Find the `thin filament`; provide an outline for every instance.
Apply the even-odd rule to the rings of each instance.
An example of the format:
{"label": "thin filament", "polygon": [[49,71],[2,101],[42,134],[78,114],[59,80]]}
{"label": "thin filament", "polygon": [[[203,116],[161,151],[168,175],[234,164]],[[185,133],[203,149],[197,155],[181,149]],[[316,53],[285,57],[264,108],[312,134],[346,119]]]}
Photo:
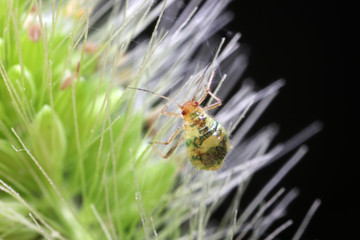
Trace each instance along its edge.
{"label": "thin filament", "polygon": [[206,68],[204,71],[203,75],[199,83],[192,99],[192,101],[195,101],[196,97],[197,94],[201,84],[202,83],[208,69],[211,65],[211,62]]}
{"label": "thin filament", "polygon": [[133,89],[142,91],[150,93],[159,97],[167,100],[175,104],[181,109],[182,109],[182,106],[176,102],[174,100],[164,96],[152,91],[145,89],[140,88],[126,87],[129,89]]}

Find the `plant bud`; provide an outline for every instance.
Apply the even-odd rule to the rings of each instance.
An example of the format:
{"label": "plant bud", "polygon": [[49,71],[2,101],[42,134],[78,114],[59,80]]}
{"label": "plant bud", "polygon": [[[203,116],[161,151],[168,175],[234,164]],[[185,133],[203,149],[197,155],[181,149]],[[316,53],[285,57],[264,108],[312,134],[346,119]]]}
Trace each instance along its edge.
{"label": "plant bud", "polygon": [[34,119],[30,133],[31,150],[34,154],[35,157],[43,168],[49,173],[53,171],[60,172],[62,171],[56,168],[62,168],[61,164],[65,161],[63,159],[66,153],[67,146],[65,130],[61,121],[55,112],[46,104],[36,115]]}

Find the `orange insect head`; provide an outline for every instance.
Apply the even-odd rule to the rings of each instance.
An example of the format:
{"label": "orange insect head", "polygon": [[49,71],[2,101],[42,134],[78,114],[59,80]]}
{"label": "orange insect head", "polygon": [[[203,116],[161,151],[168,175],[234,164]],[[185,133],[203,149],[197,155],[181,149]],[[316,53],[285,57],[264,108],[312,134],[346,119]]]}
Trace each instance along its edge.
{"label": "orange insect head", "polygon": [[182,107],[182,115],[184,115],[184,116],[188,114],[193,112],[199,105],[199,103],[195,101],[188,101],[184,103]]}

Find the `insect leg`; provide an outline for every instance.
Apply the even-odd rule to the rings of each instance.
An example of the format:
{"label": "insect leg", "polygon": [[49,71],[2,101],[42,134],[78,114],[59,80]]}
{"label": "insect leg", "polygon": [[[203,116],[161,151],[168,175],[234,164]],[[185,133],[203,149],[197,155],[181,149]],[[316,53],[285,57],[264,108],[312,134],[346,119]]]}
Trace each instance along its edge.
{"label": "insect leg", "polygon": [[[183,131],[184,126],[180,126],[169,138],[168,141],[164,142],[155,141],[151,143],[156,144],[167,145],[173,141],[175,137],[179,134],[182,129]],[[183,137],[176,142],[176,143],[165,155],[162,153],[153,145],[154,150],[161,156],[164,158],[168,158],[171,154],[174,151],[181,141],[183,141]]]}
{"label": "insect leg", "polygon": [[198,101],[199,105],[204,101],[206,97],[209,93],[210,91],[210,87],[215,74],[215,72],[214,70],[211,74],[209,81],[207,85],[207,87],[203,94]]}
{"label": "insect leg", "polygon": [[152,143],[156,144],[167,145],[171,142],[172,142],[175,137],[179,134],[182,129],[183,131],[184,126],[180,126],[174,133],[172,133],[168,140],[169,141],[163,142],[155,141],[150,143]]}
{"label": "insect leg", "polygon": [[165,155],[158,150],[155,146],[153,146],[154,150],[161,156],[166,159],[170,156],[182,141],[184,141],[185,138],[182,136],[175,144],[175,145],[170,148],[170,149]]}
{"label": "insect leg", "polygon": [[179,144],[185,140],[184,136],[182,136],[175,144],[175,145],[171,147],[169,151],[168,151],[164,157],[165,158],[167,159],[174,151],[178,146]]}
{"label": "insect leg", "polygon": [[175,117],[182,118],[182,115],[178,113],[170,112],[166,111],[166,110],[168,106],[166,104],[161,110],[161,114],[166,115],[164,116]]}
{"label": "insect leg", "polygon": [[215,108],[222,105],[222,101],[211,92],[209,90],[208,94],[210,94],[217,102],[214,103],[204,107],[203,109],[206,110],[214,109]]}

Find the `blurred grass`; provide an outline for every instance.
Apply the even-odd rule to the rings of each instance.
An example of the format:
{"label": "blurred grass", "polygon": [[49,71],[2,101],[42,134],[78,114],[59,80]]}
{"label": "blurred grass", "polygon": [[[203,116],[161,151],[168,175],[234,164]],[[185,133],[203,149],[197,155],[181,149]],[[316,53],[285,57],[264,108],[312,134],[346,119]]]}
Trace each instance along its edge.
{"label": "blurred grass", "polygon": [[[99,216],[110,231],[110,235],[117,236],[121,239],[141,238],[143,231],[137,231],[141,219],[135,197],[136,192],[141,191],[141,201],[146,214],[151,213],[174,184],[175,167],[171,161],[151,162],[142,136],[142,131],[145,119],[141,112],[133,110],[127,112],[128,98],[120,86],[113,86],[109,76],[101,73],[99,58],[93,59],[94,53],[85,53],[84,47],[75,44],[77,21],[84,22],[83,29],[87,28],[87,17],[67,16],[60,9],[56,27],[52,28],[42,23],[39,16],[49,19],[49,4],[43,13],[39,15],[42,7],[40,1],[14,1],[0,1],[0,62],[1,66],[0,97],[0,178],[2,182],[0,190],[0,239],[37,239],[39,235],[48,238],[55,235],[60,238],[79,239],[101,239],[104,233],[99,223]],[[34,25],[41,36],[35,41],[28,32]],[[134,181],[135,170],[140,188],[136,188]],[[35,221],[28,216],[29,211],[33,214]],[[14,133],[19,135],[19,139],[15,138]],[[132,157],[129,148],[134,153]]]}

